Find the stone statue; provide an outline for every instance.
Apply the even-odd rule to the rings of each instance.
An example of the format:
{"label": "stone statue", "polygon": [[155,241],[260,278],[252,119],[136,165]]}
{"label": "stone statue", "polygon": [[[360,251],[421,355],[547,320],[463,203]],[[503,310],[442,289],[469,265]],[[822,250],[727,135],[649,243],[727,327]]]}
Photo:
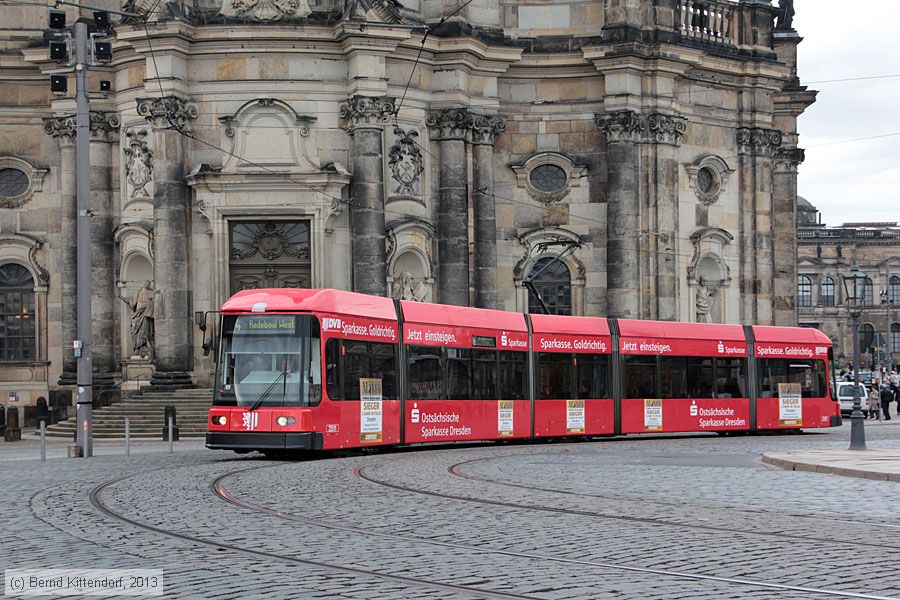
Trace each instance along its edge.
{"label": "stone statue", "polygon": [[425,286],[424,281],[419,281],[417,285],[414,279],[409,271],[404,271],[399,280],[399,285],[394,295],[401,300],[415,301],[420,302],[424,300],[425,296]]}
{"label": "stone statue", "polygon": [[776,26],[776,30],[792,30],[792,21],[795,14],[793,6],[793,0],[779,0],[779,7],[778,20]]}
{"label": "stone statue", "polygon": [[701,277],[698,282],[695,306],[696,316],[696,322],[701,323],[708,323],[711,304],[711,298],[710,289],[703,278]]}
{"label": "stone statue", "polygon": [[154,349],[154,292],[149,281],[143,281],[141,288],[129,299],[121,298],[132,309],[131,327],[133,351],[133,357],[140,357],[147,359],[153,355]]}

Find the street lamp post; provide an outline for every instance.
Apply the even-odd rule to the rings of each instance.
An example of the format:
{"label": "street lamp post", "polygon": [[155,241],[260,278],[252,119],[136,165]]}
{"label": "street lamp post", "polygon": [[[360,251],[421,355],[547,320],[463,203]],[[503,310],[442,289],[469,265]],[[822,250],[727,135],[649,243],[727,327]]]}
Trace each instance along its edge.
{"label": "street lamp post", "polygon": [[853,334],[853,409],[850,417],[851,423],[851,437],[849,450],[866,450],[864,425],[859,388],[859,364],[860,358],[858,334],[859,330],[859,320],[862,310],[865,276],[860,274],[858,266],[853,264],[849,274],[842,276],[846,294],[846,303],[852,320]]}

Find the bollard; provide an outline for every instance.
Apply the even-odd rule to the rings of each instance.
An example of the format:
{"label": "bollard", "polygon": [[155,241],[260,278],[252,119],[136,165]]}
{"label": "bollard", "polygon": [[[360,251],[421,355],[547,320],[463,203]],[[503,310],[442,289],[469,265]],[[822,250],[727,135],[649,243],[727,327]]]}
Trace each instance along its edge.
{"label": "bollard", "polygon": [[5,416],[5,411],[0,405],[0,436],[5,436],[6,425]]}
{"label": "bollard", "polygon": [[18,408],[14,406],[10,406],[7,411],[6,424],[6,430],[4,436],[4,440],[8,442],[21,441],[21,430],[19,426],[19,419]]}
{"label": "bollard", "polygon": [[130,455],[130,420],[127,416],[125,419],[125,453],[126,457]]}
{"label": "bollard", "polygon": [[168,420],[168,431],[169,453],[173,453],[173,437],[174,417],[169,415]]}
{"label": "bollard", "polygon": [[[176,407],[173,405],[166,405],[164,415],[164,425],[162,433],[162,438],[164,441],[171,438],[174,442],[179,440],[179,429],[177,425],[176,412]],[[171,420],[171,426],[169,424]]]}
{"label": "bollard", "polygon": [[50,416],[50,413],[46,398],[42,396],[37,398],[35,406],[35,417],[36,421],[49,420]]}
{"label": "bollard", "polygon": [[41,462],[46,462],[46,439],[45,432],[46,422],[42,419],[40,422],[40,440],[41,458]]}

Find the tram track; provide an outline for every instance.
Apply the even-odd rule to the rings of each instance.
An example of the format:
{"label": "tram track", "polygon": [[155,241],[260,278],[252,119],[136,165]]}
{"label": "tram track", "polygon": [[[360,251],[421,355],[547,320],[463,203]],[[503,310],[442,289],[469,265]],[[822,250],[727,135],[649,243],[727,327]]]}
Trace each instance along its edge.
{"label": "tram track", "polygon": [[[416,536],[385,532],[331,522],[277,510],[237,496],[227,491],[224,485],[225,480],[253,469],[249,469],[219,476],[210,485],[211,491],[222,500],[246,510],[305,525],[374,537],[379,537],[399,541],[443,547],[451,549],[523,559],[557,563],[565,565],[623,571],[654,576],[740,586],[744,588],[765,589],[787,593],[820,594],[824,596],[873,600],[898,600],[893,597],[847,591],[797,586],[768,581],[710,575],[608,562],[576,559],[494,548],[487,546],[433,540]],[[364,467],[356,467],[353,474],[365,481],[395,489],[448,499],[479,501],[474,499],[418,490],[377,480],[366,475]],[[517,508],[527,508],[511,503],[487,501],[482,503]],[[480,594],[485,592],[476,588]]]}
{"label": "tram track", "polygon": [[[720,532],[731,534],[738,533],[755,536],[802,541],[864,547],[895,551],[900,551],[900,545],[872,542],[831,539],[794,534],[743,530],[712,525],[703,525],[656,518],[640,517],[608,513],[487,500],[465,496],[455,496],[407,488],[381,481],[359,474],[358,476],[373,483],[407,491],[466,501],[476,502],[514,508],[617,520],[622,521],[662,525]],[[448,467],[448,472],[457,477],[484,484],[510,487],[532,492],[542,492],[623,502],[623,498],[599,494],[581,493],[538,486],[502,481],[463,473],[460,468],[466,465],[493,460],[498,457],[483,457],[460,462]],[[807,515],[793,514],[788,516],[807,519],[814,519],[818,517]],[[675,503],[654,501],[668,506],[679,506]],[[737,508],[738,511],[747,512],[745,508]],[[887,525],[889,529],[897,526]],[[886,527],[883,523],[878,527]]]}
{"label": "tram track", "polygon": [[[529,600],[539,597],[486,589],[478,587],[428,580],[421,578],[390,574],[377,571],[291,556],[186,534],[143,523],[112,509],[104,503],[101,497],[105,490],[115,485],[140,476],[138,475],[127,475],[108,480],[92,488],[88,495],[89,503],[103,515],[145,531],[221,550],[234,552],[260,559],[274,560],[326,570],[365,577],[373,577],[393,582],[457,593],[464,593],[486,598]],[[213,482],[212,487],[225,478],[271,466],[267,465],[233,471],[219,477]]]}

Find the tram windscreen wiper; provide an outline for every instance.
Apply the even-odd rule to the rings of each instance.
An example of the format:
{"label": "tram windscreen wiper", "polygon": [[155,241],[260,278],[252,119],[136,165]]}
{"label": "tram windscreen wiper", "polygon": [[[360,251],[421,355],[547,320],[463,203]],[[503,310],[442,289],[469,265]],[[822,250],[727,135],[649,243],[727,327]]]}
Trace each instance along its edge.
{"label": "tram windscreen wiper", "polygon": [[260,396],[256,402],[249,408],[249,412],[255,411],[256,409],[260,407],[265,400],[271,393],[280,380],[284,378],[286,383],[287,370],[283,370]]}

